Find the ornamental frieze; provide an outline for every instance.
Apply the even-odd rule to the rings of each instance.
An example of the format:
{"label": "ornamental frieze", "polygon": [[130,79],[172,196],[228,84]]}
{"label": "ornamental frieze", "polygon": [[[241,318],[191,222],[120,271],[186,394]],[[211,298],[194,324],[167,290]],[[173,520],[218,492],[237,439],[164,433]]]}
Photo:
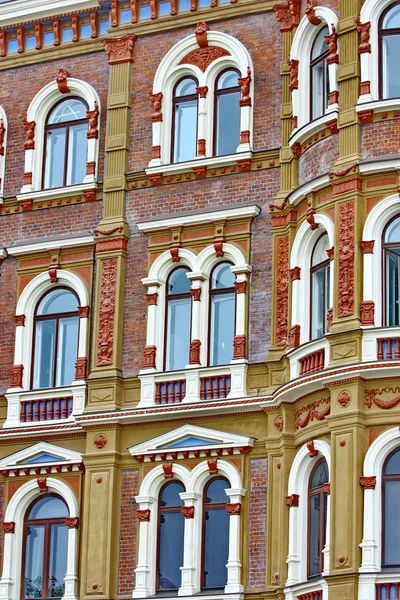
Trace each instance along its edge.
{"label": "ornamental frieze", "polygon": [[[382,409],[386,410],[396,407],[400,402],[400,387],[383,387],[385,388],[377,389],[379,388],[373,389],[365,390],[365,404],[367,408],[371,408],[373,404]],[[395,397],[390,398],[381,398],[382,394],[387,395],[395,395]]]}
{"label": "ornamental frieze", "polygon": [[330,413],[330,398],[323,398],[314,401],[304,406],[298,410],[295,415],[295,426],[296,430],[300,428],[304,428],[309,422],[313,422],[315,420],[321,421],[325,419]]}

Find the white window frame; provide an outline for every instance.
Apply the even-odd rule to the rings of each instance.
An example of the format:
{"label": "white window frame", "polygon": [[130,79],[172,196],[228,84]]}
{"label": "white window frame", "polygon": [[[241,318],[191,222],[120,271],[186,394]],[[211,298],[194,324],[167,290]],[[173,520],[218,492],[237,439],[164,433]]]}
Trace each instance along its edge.
{"label": "white window frame", "polygon": [[[184,554],[182,570],[182,584],[178,591],[178,596],[192,596],[200,591],[201,567],[201,551],[203,509],[202,504],[204,486],[216,475],[210,475],[207,461],[202,461],[191,470],[181,464],[173,463],[173,478],[183,483],[186,491],[179,494],[185,506],[194,506],[194,519],[185,519],[184,540]],[[155,594],[157,546],[158,502],[160,489],[166,482],[162,465],[158,465],[145,476],[141,485],[139,495],[135,497],[140,510],[150,510],[150,521],[140,521],[138,557],[137,569],[135,569],[136,581],[133,598],[137,599],[146,598]],[[241,533],[240,524],[241,516],[231,514],[229,518],[229,550],[227,568],[227,584],[224,589],[224,594],[229,594],[232,599],[241,599],[244,591],[241,580],[240,543]],[[217,458],[218,474],[227,478],[231,487],[226,490],[230,503],[240,503],[246,492],[242,487],[242,481],[238,469],[230,462]]]}

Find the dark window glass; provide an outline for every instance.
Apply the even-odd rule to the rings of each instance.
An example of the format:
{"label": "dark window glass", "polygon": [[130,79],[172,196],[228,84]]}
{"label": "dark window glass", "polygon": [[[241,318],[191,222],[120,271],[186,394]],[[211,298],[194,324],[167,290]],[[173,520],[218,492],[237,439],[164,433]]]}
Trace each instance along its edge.
{"label": "dark window glass", "polygon": [[164,486],[160,492],[159,503],[159,539],[157,591],[176,590],[181,586],[181,568],[183,564],[184,524],[185,519],[181,512],[181,508],[183,504],[179,494],[185,491],[184,487],[180,482],[172,481]]}
{"label": "dark window glass", "polygon": [[327,319],[330,300],[330,263],[326,252],[329,248],[329,240],[327,234],[323,234],[319,239],[314,247],[311,259],[311,310],[310,331],[311,339],[316,339],[323,336],[327,331]]}
{"label": "dark window glass", "polygon": [[63,521],[69,514],[68,509],[64,502],[58,497],[49,495],[41,498],[31,507],[25,521],[24,532],[24,554],[23,587],[22,598],[61,598],[64,594],[64,580],[67,568],[68,534],[68,528]]}
{"label": "dark window glass", "polygon": [[221,73],[216,81],[215,88],[215,104],[214,145],[213,155],[222,155],[235,153],[240,141],[240,87],[238,84],[239,72],[235,70],[228,70]]}
{"label": "dark window glass", "polygon": [[383,99],[400,97],[400,82],[398,76],[398,68],[397,61],[400,54],[400,3],[395,3],[384,12],[380,20],[379,30],[380,46],[380,95]]}
{"label": "dark window glass", "polygon": [[400,324],[399,297],[399,276],[400,254],[400,218],[396,218],[385,229],[383,237],[383,256],[385,276],[385,294],[386,298],[385,307],[385,317],[384,321],[386,326],[396,326]]}
{"label": "dark window glass", "polygon": [[189,78],[185,78],[175,86],[173,102],[173,133],[172,137],[173,141],[171,162],[181,162],[191,160],[195,158],[197,153],[197,129],[198,107],[198,95],[196,90],[198,83],[195,79]]}
{"label": "dark window glass", "polygon": [[171,370],[182,369],[188,364],[189,360],[191,317],[191,298],[190,289],[191,283],[185,275],[190,271],[185,268],[178,268],[171,273],[167,282],[167,314],[165,366],[166,370]]}
{"label": "dark window glass", "polygon": [[81,100],[70,98],[57,104],[48,117],[45,134],[46,140],[43,189],[52,188],[82,183],[86,174],[87,152],[87,141],[88,121],[86,113],[88,107]]}
{"label": "dark window glass", "polygon": [[79,323],[78,302],[74,293],[66,289],[58,288],[45,295],[38,305],[35,318],[34,355],[34,362],[32,388],[40,388],[57,387],[71,384],[75,375],[75,365],[78,347],[78,333]]}
{"label": "dark window glass", "polygon": [[398,512],[398,505],[400,494],[400,449],[396,449],[387,459],[383,469],[383,528],[383,566],[388,567],[400,567],[400,539],[398,533],[398,525],[399,521]]}
{"label": "dark window glass", "polygon": [[328,105],[329,97],[329,74],[328,65],[326,60],[329,54],[329,49],[324,39],[329,33],[328,27],[324,27],[319,33],[315,39],[311,53],[310,69],[311,91],[311,99],[310,116],[311,120],[318,118],[325,114]]}
{"label": "dark window glass", "polygon": [[227,364],[231,361],[233,353],[233,343],[235,328],[235,315],[236,293],[234,284],[235,277],[230,268],[230,263],[220,263],[213,269],[211,277],[210,299],[211,309],[210,346],[210,365],[218,365]]}
{"label": "dark window glass", "polygon": [[327,494],[323,490],[324,484],[328,483],[329,479],[328,469],[326,461],[323,458],[316,466],[312,472],[310,479],[308,497],[309,495],[308,520],[309,525],[308,534],[308,577],[315,577],[321,575],[323,568],[323,549],[325,545],[326,533],[327,499]]}
{"label": "dark window glass", "polygon": [[227,571],[226,567],[228,560],[229,538],[229,515],[226,510],[226,504],[229,500],[224,490],[230,488],[229,482],[223,478],[212,479],[206,487],[204,493],[204,526],[203,533],[204,537],[203,546],[203,562],[202,589],[222,589],[227,583]]}

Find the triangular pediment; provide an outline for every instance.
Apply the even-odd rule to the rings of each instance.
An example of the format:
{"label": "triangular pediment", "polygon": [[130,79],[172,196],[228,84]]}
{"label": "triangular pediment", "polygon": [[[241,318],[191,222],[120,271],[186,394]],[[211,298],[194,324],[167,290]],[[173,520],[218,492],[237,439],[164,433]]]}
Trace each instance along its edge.
{"label": "triangular pediment", "polygon": [[8,476],[23,474],[36,474],[56,472],[76,470],[81,470],[83,467],[81,453],[45,442],[40,442],[10,455],[0,461],[0,471],[3,475]]}
{"label": "triangular pediment", "polygon": [[244,454],[250,451],[254,442],[254,438],[249,436],[245,436],[229,432],[200,427],[191,424],[187,424],[183,426],[129,448],[131,455],[141,462],[159,460],[185,458],[203,456],[217,456],[233,454]]}

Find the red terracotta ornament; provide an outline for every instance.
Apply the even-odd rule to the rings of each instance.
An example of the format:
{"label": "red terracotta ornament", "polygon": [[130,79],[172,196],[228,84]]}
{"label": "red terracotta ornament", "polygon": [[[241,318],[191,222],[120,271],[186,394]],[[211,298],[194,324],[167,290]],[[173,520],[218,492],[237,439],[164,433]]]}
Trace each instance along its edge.
{"label": "red terracotta ornament", "polygon": [[109,58],[109,65],[119,64],[127,62],[133,62],[133,55],[134,47],[136,39],[136,35],[132,34],[129,34],[121,38],[111,38],[104,40],[105,50]]}
{"label": "red terracotta ornament", "polygon": [[316,450],[314,445],[314,441],[311,441],[307,443],[307,448],[309,451],[309,457],[312,458],[316,457],[318,454],[318,450]]}
{"label": "red terracotta ornament", "polygon": [[66,517],[64,521],[66,526],[70,529],[74,529],[78,528],[79,520],[79,518],[77,517]]}
{"label": "red terracotta ornament", "polygon": [[60,68],[57,75],[56,80],[58,87],[59,91],[63,94],[70,93],[70,89],[67,84],[67,78],[71,76],[70,75],[68,71],[64,68]]}
{"label": "red terracotta ornament", "polygon": [[236,335],[234,336],[233,347],[234,351],[233,354],[233,359],[242,359],[246,358],[246,335],[242,334],[243,335]]}
{"label": "red terracotta ornament", "polygon": [[299,505],[299,495],[297,494],[291,494],[293,495],[286,496],[285,503],[287,506],[292,507],[298,507]]}
{"label": "red terracotta ornament", "polygon": [[143,358],[143,368],[156,368],[156,350],[157,350],[156,346],[152,345],[144,347]]}
{"label": "red terracotta ornament", "polygon": [[289,275],[288,271],[289,253],[289,240],[288,236],[282,236],[277,238],[276,245],[277,255],[276,278],[276,307],[275,340],[276,345],[280,346],[287,343],[288,329],[288,311]]}
{"label": "red terracotta ornament", "polygon": [[186,519],[193,519],[194,517],[194,506],[185,506],[181,507],[181,513],[185,518]]}
{"label": "red terracotta ornament", "polygon": [[307,4],[305,9],[305,13],[310,23],[314,25],[318,25],[322,22],[321,21],[315,14],[315,4],[314,0],[307,0]]}
{"label": "red terracotta ornament", "polygon": [[22,387],[23,371],[24,368],[22,364],[18,365],[14,365],[12,368],[11,375],[11,380],[10,384],[12,388],[17,387]]}
{"label": "red terracotta ornament", "polygon": [[209,470],[209,474],[212,475],[217,475],[218,473],[218,464],[217,466],[218,459],[208,459],[207,462]]}
{"label": "red terracotta ornament", "polygon": [[48,491],[47,480],[45,477],[43,478],[39,478],[37,479],[37,483],[39,487],[40,491],[40,493],[45,493]]}
{"label": "red terracotta ornament", "polygon": [[296,324],[291,327],[289,331],[289,337],[288,344],[289,348],[297,348],[300,344],[300,325]]}
{"label": "red terracotta ornament", "polygon": [[86,113],[89,120],[89,124],[88,128],[87,137],[89,139],[98,139],[99,135],[98,127],[98,123],[99,113],[97,101],[94,101],[94,109],[89,111]]}
{"label": "red terracotta ornament", "polygon": [[284,421],[282,416],[280,416],[275,419],[274,424],[275,428],[279,431],[282,431],[284,426]]}
{"label": "red terracotta ornament", "polygon": [[0,156],[4,156],[5,151],[4,144],[6,130],[4,126],[4,122],[3,119],[0,119]]}
{"label": "red terracotta ornament", "polygon": [[339,60],[337,51],[338,47],[337,42],[337,35],[336,30],[333,24],[331,25],[332,33],[324,37],[324,39],[329,48],[329,54],[327,58],[327,64],[338,64]]}
{"label": "red terracotta ornament", "polygon": [[201,341],[196,339],[197,340],[192,340],[190,343],[190,353],[189,364],[196,364],[196,365],[200,364],[200,353]]}
{"label": "red terracotta ornament", "polygon": [[376,476],[361,476],[360,479],[360,485],[365,489],[375,489],[376,483]]}
{"label": "red terracotta ornament", "polygon": [[339,294],[338,305],[338,318],[354,314],[354,246],[355,210],[353,202],[346,202],[339,205],[339,234],[338,279]]}
{"label": "red terracotta ornament", "polygon": [[6,533],[15,533],[15,522],[2,522],[1,529]]}
{"label": "red terracotta ornament", "polygon": [[102,260],[101,270],[100,285],[99,320],[99,326],[97,346],[97,366],[111,365],[113,360],[114,338],[114,322],[116,295],[117,270],[118,262],[116,258]]}
{"label": "red terracotta ornament", "polygon": [[227,503],[225,507],[226,511],[231,515],[240,515],[241,509],[241,504],[239,503]]}
{"label": "red terracotta ornament", "polygon": [[247,69],[247,77],[238,78],[238,82],[241,89],[241,97],[239,103],[240,107],[251,106],[250,90],[251,80],[251,71],[249,67]]}
{"label": "red terracotta ornament", "polygon": [[99,449],[100,449],[104,448],[107,444],[107,437],[103,434],[99,434],[94,438],[93,442],[95,446]]}
{"label": "red terracotta ornament", "polygon": [[288,64],[290,72],[290,77],[289,90],[292,91],[298,89],[298,76],[299,60],[289,59]]}
{"label": "red terracotta ornament", "polygon": [[164,478],[167,479],[172,479],[173,477],[173,463],[163,463],[162,467],[164,472]]}
{"label": "red terracotta ornament", "polygon": [[210,29],[208,25],[204,22],[199,22],[196,27],[195,33],[198,46],[201,48],[204,48],[208,46],[208,43],[207,32]]}
{"label": "red terracotta ornament", "polygon": [[27,150],[33,150],[35,147],[35,143],[34,139],[35,135],[35,130],[36,124],[34,121],[28,122],[26,116],[23,121],[25,130],[27,135],[27,139],[24,143],[24,149]]}
{"label": "red terracotta ornament", "polygon": [[161,122],[163,119],[161,110],[162,108],[162,102],[163,94],[160,92],[154,94],[150,93],[150,98],[153,104],[153,107],[152,122]]}
{"label": "red terracotta ornament", "polygon": [[287,32],[292,30],[299,25],[300,19],[300,0],[288,0],[288,5],[275,5],[274,8],[278,22],[280,23],[280,32]]}
{"label": "red terracotta ornament", "polygon": [[150,517],[151,511],[148,509],[143,509],[141,510],[137,510],[135,514],[136,514],[137,519],[141,522],[148,522],[150,521]]}
{"label": "red terracotta ornament", "polygon": [[370,37],[370,33],[371,23],[369,22],[365,23],[361,23],[360,14],[356,18],[357,30],[360,34],[360,38],[361,42],[358,48],[359,54],[367,53],[371,53]]}
{"label": "red terracotta ornament", "polygon": [[75,380],[82,380],[86,379],[87,366],[87,362],[88,362],[86,357],[79,357],[76,359],[75,368]]}
{"label": "red terracotta ornament", "polygon": [[26,315],[15,315],[14,317],[16,326],[25,326]]}
{"label": "red terracotta ornament", "polygon": [[345,408],[350,404],[351,398],[350,394],[346,391],[343,391],[338,395],[337,400],[338,404],[342,407]]}

